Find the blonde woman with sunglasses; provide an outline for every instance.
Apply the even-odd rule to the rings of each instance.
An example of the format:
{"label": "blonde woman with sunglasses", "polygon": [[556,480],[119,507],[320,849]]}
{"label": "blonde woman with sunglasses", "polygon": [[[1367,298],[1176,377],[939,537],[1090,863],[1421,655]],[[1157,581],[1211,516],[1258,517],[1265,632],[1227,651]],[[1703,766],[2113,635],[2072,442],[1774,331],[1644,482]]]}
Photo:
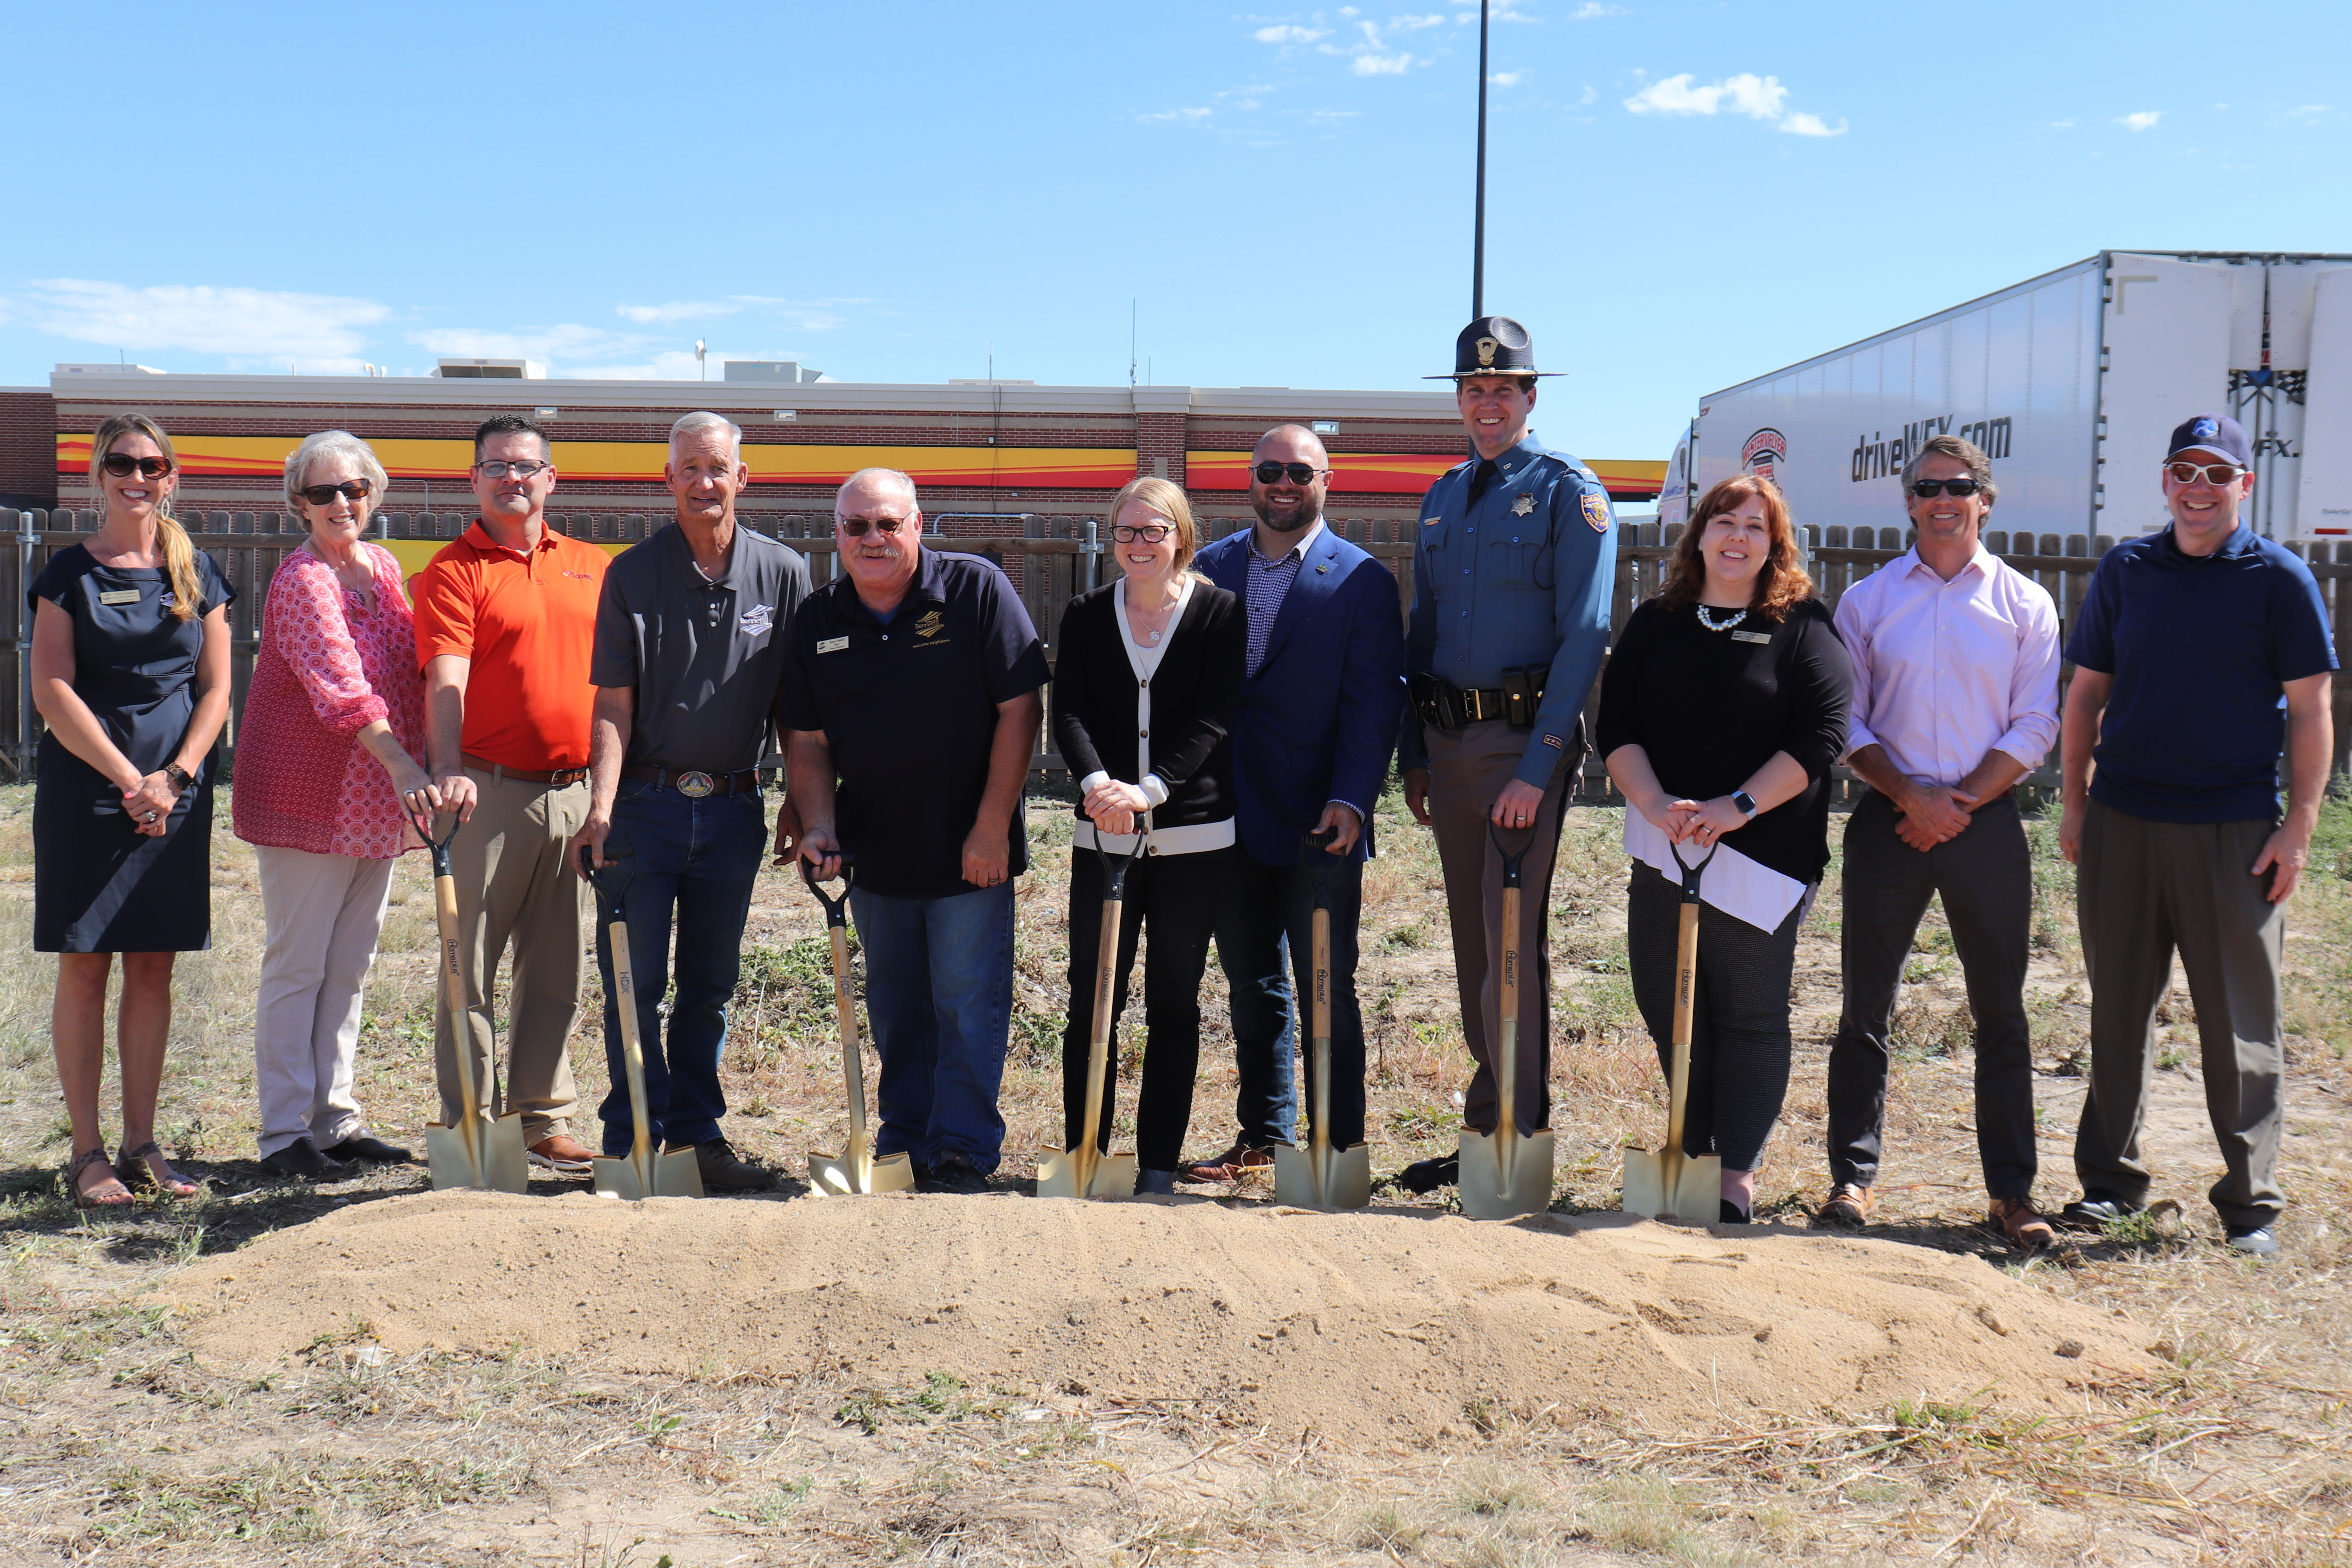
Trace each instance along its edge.
{"label": "blonde woman with sunglasses", "polygon": [[[54,554],[27,593],[36,615],[31,661],[32,697],[46,723],[37,766],[35,949],[60,955],[51,1031],[75,1148],[64,1182],[79,1206],[131,1205],[135,1186],[170,1197],[194,1196],[196,1185],[172,1167],[154,1139],[154,1115],[170,1022],[175,953],[209,947],[209,848],[215,745],[230,704],[230,646],[225,609],[235,591],[170,513],[178,465],[166,432],[142,414],[121,414],[105,420],[93,437],[89,477],[106,509],[99,532]],[[123,963],[117,1022],[123,1139],[119,1156],[110,1162],[99,1126],[106,994],[115,954]]]}

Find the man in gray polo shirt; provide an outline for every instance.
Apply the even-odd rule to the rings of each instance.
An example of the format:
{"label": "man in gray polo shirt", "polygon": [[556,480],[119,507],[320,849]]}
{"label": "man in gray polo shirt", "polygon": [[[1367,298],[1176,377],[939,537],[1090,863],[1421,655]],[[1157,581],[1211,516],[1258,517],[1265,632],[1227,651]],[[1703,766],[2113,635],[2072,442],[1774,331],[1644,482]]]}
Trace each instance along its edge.
{"label": "man in gray polo shirt", "polygon": [[[773,1184],[768,1172],[740,1158],[719,1129],[726,1100],[717,1074],[751,895],[767,838],[756,767],[769,737],[787,625],[811,586],[807,566],[797,552],[737,524],[733,503],[750,473],[740,460],[740,429],[715,413],[688,413],[673,426],[665,479],[676,498],[676,522],[620,554],[607,571],[598,613],[591,678],[595,686],[589,815],[576,843],[593,847],[597,865],[617,864],[620,906],[628,928],[652,1137],[673,1150],[692,1146],[707,1190],[763,1190]],[[625,1155],[634,1139],[607,931],[599,921],[596,950],[605,982],[604,1026],[611,1088],[600,1110],[604,1152]],[[779,807],[777,842],[788,849],[799,828],[788,799]],[[665,1039],[659,1005],[674,978],[676,989]],[[677,924],[677,974],[669,973],[672,921]]]}

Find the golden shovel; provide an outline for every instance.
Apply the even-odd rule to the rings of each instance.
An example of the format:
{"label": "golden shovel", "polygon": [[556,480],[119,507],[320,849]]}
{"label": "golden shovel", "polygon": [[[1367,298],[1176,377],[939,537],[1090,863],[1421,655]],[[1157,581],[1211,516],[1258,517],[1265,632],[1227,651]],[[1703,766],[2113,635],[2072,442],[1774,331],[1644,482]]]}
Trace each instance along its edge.
{"label": "golden shovel", "polygon": [[1490,819],[1488,834],[1503,861],[1502,924],[1505,943],[1499,989],[1499,1037],[1496,1064],[1499,1100],[1499,1119],[1492,1134],[1464,1129],[1458,1143],[1458,1192],[1462,1211],[1475,1218],[1505,1220],[1548,1211],[1551,1199],[1554,1168],[1554,1136],[1549,1128],[1520,1134],[1516,1121],[1516,1069],[1521,973],[1520,935],[1522,895],[1521,863],[1536,839],[1534,829],[1516,854],[1507,850]]}
{"label": "golden shovel", "polygon": [[1324,846],[1337,836],[1334,829],[1322,834],[1307,837],[1307,854],[1321,859],[1306,861],[1313,891],[1313,912],[1311,916],[1313,1114],[1309,1148],[1302,1150],[1292,1144],[1275,1145],[1276,1202],[1292,1206],[1332,1210],[1369,1207],[1370,1177],[1369,1149],[1362,1143],[1334,1149],[1329,1139],[1330,1062],[1330,927],[1328,854]]}
{"label": "golden shovel", "polygon": [[597,1156],[592,1160],[595,1194],[632,1202],[652,1197],[704,1197],[695,1151],[690,1147],[656,1153],[652,1145],[637,1003],[628,929],[619,899],[611,898],[593,864],[593,850],[584,844],[579,849],[579,869],[594,892],[612,954],[614,1001],[618,1013],[634,1127],[633,1147],[627,1156]]}
{"label": "golden shovel", "polygon": [[825,910],[849,1114],[849,1142],[840,1157],[812,1151],[807,1159],[812,1186],[816,1195],[856,1195],[911,1189],[915,1180],[910,1156],[905,1151],[877,1159],[872,1155],[867,1125],[861,1039],[850,985],[846,905],[856,873],[846,856],[841,860],[842,892],[835,898],[825,893],[806,858],[798,859],[803,880]]}
{"label": "golden shovel", "polygon": [[474,1188],[520,1194],[528,1191],[529,1171],[520,1111],[493,1117],[476,1082],[460,944],[459,920],[449,847],[461,825],[454,816],[448,830],[439,840],[426,839],[434,872],[437,923],[442,952],[441,980],[449,1016],[463,1110],[457,1126],[429,1124],[425,1129],[429,1173],[435,1189]]}
{"label": "golden shovel", "polygon": [[1137,1163],[1134,1152],[1102,1152],[1099,1143],[1106,1097],[1109,1037],[1113,1022],[1118,950],[1126,875],[1144,848],[1147,828],[1140,819],[1135,824],[1134,843],[1124,859],[1115,860],[1103,849],[1098,830],[1095,847],[1105,878],[1091,1022],[1087,1089],[1079,1142],[1074,1149],[1041,1152],[1037,1170],[1036,1193],[1039,1197],[1132,1197],[1136,1188]]}
{"label": "golden shovel", "polygon": [[1721,1215],[1721,1166],[1718,1155],[1688,1155],[1683,1148],[1694,1021],[1696,973],[1700,903],[1700,876],[1715,851],[1694,866],[1683,860],[1677,847],[1669,846],[1683,874],[1673,1033],[1668,1126],[1664,1148],[1657,1151],[1625,1150],[1623,1175],[1623,1211],[1647,1217],[1713,1224]]}

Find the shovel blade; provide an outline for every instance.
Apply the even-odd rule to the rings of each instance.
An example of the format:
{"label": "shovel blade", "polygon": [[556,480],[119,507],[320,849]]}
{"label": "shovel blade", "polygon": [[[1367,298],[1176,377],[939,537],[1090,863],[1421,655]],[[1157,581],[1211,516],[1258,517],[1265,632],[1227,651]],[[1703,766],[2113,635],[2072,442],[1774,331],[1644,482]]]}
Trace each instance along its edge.
{"label": "shovel blade", "polygon": [[1278,1143],[1275,1147],[1275,1194],[1277,1204],[1297,1207],[1336,1211],[1364,1208],[1370,1205],[1371,1176],[1368,1146],[1361,1144],[1328,1149],[1319,1178],[1313,1149]]}
{"label": "shovel blade", "polygon": [[867,1161],[862,1174],[855,1159],[847,1152],[838,1158],[813,1151],[807,1160],[813,1191],[818,1195],[861,1195],[912,1189],[915,1181],[909,1154],[902,1152]]}
{"label": "shovel blade", "polygon": [[1550,1129],[1522,1134],[1512,1141],[1507,1163],[1499,1137],[1464,1130],[1458,1146],[1458,1193],[1463,1213],[1478,1219],[1505,1220],[1547,1212],[1551,1200],[1554,1171],[1554,1138]]}
{"label": "shovel blade", "polygon": [[425,1130],[429,1172],[436,1190],[475,1189],[522,1194],[528,1191],[529,1168],[520,1111],[492,1120],[485,1119],[471,1129],[431,1124]]}
{"label": "shovel blade", "polygon": [[1091,1198],[1122,1198],[1134,1196],[1137,1175],[1136,1156],[1131,1152],[1113,1152],[1098,1155],[1090,1179],[1080,1191],[1079,1163],[1076,1151],[1049,1151],[1042,1152],[1038,1163],[1037,1195],[1041,1197]]}
{"label": "shovel blade", "polygon": [[1670,1219],[1704,1224],[1715,1222],[1719,1217],[1721,1165],[1719,1155],[1685,1156],[1672,1161],[1665,1151],[1627,1150],[1624,1154],[1623,1212],[1654,1219]]}
{"label": "shovel blade", "polygon": [[690,1148],[654,1155],[641,1165],[635,1156],[598,1157],[593,1161],[595,1195],[634,1202],[651,1197],[702,1198],[705,1194],[694,1152]]}

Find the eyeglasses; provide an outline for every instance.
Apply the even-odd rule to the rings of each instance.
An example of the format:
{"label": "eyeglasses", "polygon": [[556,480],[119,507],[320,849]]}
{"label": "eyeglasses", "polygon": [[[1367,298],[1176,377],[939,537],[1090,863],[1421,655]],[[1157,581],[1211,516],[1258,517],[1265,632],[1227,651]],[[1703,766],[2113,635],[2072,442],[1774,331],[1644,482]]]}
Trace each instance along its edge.
{"label": "eyeglasses", "polygon": [[1172,526],[1165,524],[1148,525],[1114,525],[1111,530],[1112,540],[1119,543],[1142,542],[1150,544],[1157,544],[1169,537],[1173,531]]}
{"label": "eyeglasses", "polygon": [[322,507],[331,505],[338,494],[353,502],[363,500],[373,492],[373,482],[362,477],[338,485],[325,484],[302,487],[298,493],[310,505]]}
{"label": "eyeglasses", "polygon": [[1270,485],[1286,476],[1296,485],[1305,486],[1328,470],[1317,468],[1304,462],[1288,462],[1264,461],[1256,464],[1252,471],[1257,483]]}
{"label": "eyeglasses", "polygon": [[108,453],[100,459],[103,471],[116,478],[129,477],[135,472],[146,479],[153,479],[171,474],[174,468],[174,461],[166,458],[155,457],[135,458],[126,454]]}
{"label": "eyeglasses", "polygon": [[2174,482],[2184,486],[2197,482],[2200,478],[2212,487],[2222,488],[2231,484],[2247,471],[2231,464],[2197,465],[2186,462],[2172,462],[2166,465],[2166,471]]}
{"label": "eyeglasses", "polygon": [[1933,498],[1940,492],[1948,496],[1962,498],[1976,495],[1983,487],[1975,478],[1959,478],[1943,480],[1924,479],[1913,481],[1908,488],[1910,495],[1923,500]]}
{"label": "eyeglasses", "polygon": [[510,476],[527,480],[552,467],[549,462],[528,460],[510,461],[490,460],[477,463],[474,469],[483,477],[496,480]]}
{"label": "eyeglasses", "polygon": [[836,527],[849,538],[863,538],[871,527],[885,535],[895,535],[911,521],[912,518],[878,518],[873,519],[836,517]]}

